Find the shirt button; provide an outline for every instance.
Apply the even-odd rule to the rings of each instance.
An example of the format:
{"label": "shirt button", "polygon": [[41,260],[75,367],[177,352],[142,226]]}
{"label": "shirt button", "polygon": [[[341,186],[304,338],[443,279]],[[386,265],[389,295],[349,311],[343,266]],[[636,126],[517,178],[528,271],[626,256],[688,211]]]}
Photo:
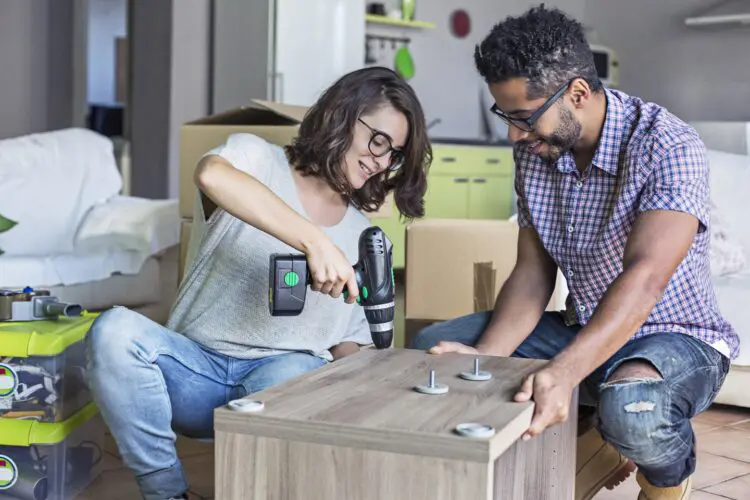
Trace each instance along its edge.
{"label": "shirt button", "polygon": [[581,312],[585,312],[586,310],[586,306],[582,305],[580,305],[579,304],[578,309]]}
{"label": "shirt button", "polygon": [[574,227],[572,224],[568,226],[568,229],[567,227],[569,233],[573,233],[574,231]]}
{"label": "shirt button", "polygon": [[572,268],[568,268],[567,272],[567,276],[569,277],[573,277],[574,276],[574,272]]}
{"label": "shirt button", "polygon": [[581,188],[583,186],[583,182],[579,180],[579,181],[576,182],[575,185],[577,188]]}

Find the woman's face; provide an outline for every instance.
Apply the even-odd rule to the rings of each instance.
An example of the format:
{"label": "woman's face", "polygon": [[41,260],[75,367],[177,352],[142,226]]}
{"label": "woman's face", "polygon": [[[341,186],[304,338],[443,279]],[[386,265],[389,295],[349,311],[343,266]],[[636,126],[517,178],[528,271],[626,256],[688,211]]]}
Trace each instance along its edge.
{"label": "woman's face", "polygon": [[387,105],[379,108],[373,113],[361,116],[355,124],[352,143],[344,158],[343,169],[348,180],[353,189],[358,190],[371,178],[379,174],[394,164],[398,164],[403,158],[402,151],[408,136],[409,124],[405,115],[391,106]]}

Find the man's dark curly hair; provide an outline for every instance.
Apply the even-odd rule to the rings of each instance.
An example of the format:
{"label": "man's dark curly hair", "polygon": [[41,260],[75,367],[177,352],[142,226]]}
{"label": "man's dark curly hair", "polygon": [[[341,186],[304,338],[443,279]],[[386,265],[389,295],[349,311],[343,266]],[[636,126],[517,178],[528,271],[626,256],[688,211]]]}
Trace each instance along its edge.
{"label": "man's dark curly hair", "polygon": [[527,99],[534,99],[550,95],[567,82],[576,77],[585,79],[593,92],[599,92],[603,86],[597,74],[592,52],[587,41],[581,24],[557,9],[548,9],[542,4],[517,17],[509,17],[494,26],[488,35],[475,49],[475,62],[477,70],[488,84],[498,83],[517,77],[527,77]]}

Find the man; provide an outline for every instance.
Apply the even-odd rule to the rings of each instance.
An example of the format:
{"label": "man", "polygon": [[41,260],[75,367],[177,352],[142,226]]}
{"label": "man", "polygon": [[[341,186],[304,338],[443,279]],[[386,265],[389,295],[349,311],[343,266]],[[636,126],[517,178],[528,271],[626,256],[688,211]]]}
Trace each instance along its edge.
{"label": "man", "polygon": [[[712,403],[738,350],[738,335],[720,314],[710,280],[709,259],[709,179],[704,146],[694,130],[660,106],[601,86],[581,25],[558,11],[540,7],[497,24],[474,52],[476,65],[495,99],[494,112],[509,124],[509,136],[514,145],[519,232],[517,263],[499,295],[493,312],[471,314],[421,330],[411,347],[437,353],[456,352],[549,359],[549,364],[525,380],[514,399],[535,401],[535,413],[524,439],[536,436],[550,426],[566,420],[573,390],[579,386],[582,404],[596,405],[596,426],[579,436],[576,499],[591,499],[603,486],[613,487],[638,466],[637,481],[641,488],[639,500],[688,499],[695,465],[695,441],[690,419]],[[570,291],[565,312],[544,312],[552,293],[558,267],[565,273]]]}

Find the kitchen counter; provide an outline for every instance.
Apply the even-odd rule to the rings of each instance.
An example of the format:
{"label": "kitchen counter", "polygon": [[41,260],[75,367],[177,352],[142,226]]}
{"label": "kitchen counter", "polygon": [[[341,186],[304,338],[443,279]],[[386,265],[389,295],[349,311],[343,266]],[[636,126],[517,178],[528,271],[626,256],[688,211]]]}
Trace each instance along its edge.
{"label": "kitchen counter", "polygon": [[432,144],[442,144],[467,145],[489,147],[512,147],[511,142],[506,139],[501,139],[496,141],[492,141],[480,138],[461,138],[439,137],[430,137],[429,139]]}

